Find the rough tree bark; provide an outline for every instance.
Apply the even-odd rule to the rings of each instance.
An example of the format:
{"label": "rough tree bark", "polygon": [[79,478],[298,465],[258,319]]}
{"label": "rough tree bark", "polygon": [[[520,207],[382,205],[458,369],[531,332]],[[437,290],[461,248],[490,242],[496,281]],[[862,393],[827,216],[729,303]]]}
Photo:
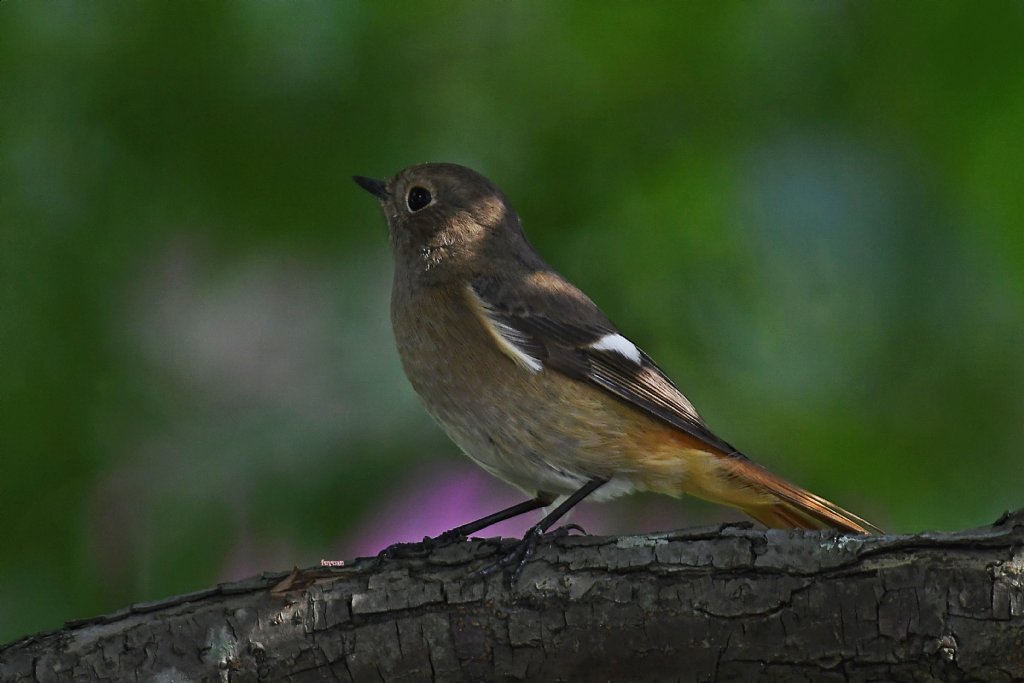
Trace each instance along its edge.
{"label": "rough tree bark", "polygon": [[439,681],[1009,681],[1024,680],[1024,514],[1023,510],[980,530],[907,536],[850,537],[827,533],[761,531],[738,525],[623,538],[563,537],[545,541],[512,590],[499,575],[481,579],[473,572],[510,547],[511,541],[476,540],[397,560],[361,560],[341,570],[318,569],[259,577],[67,625],[63,630],[26,638],[0,648],[0,681],[140,680]]}

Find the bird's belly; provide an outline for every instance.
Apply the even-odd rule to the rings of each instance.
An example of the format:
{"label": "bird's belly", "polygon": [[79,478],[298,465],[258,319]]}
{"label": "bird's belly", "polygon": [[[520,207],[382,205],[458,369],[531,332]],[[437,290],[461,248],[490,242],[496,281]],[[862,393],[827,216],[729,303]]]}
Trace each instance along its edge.
{"label": "bird's belly", "polygon": [[544,493],[559,495],[573,492],[594,476],[607,476],[614,474],[599,466],[594,467],[591,440],[580,438],[567,431],[563,425],[539,415],[542,406],[528,407],[490,399],[485,391],[477,391],[473,403],[460,405],[458,401],[425,401],[428,410],[462,451],[491,474],[533,495]]}

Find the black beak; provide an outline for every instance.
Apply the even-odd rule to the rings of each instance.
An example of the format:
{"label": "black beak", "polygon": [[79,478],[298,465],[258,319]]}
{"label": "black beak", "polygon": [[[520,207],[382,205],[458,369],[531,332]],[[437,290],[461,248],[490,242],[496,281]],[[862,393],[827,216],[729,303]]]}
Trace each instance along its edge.
{"label": "black beak", "polygon": [[388,199],[389,195],[386,188],[386,182],[384,181],[361,176],[353,176],[353,180],[361,187],[379,199],[384,200]]}

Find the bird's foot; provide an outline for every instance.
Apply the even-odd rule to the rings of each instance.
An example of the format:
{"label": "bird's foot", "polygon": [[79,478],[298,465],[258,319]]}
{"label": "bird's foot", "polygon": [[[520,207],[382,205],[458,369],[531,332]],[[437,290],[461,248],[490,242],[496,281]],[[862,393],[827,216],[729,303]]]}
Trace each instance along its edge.
{"label": "bird's foot", "polygon": [[538,525],[528,530],[521,541],[510,552],[493,564],[481,569],[477,574],[482,577],[486,577],[499,571],[505,571],[510,586],[516,583],[524,566],[535,553],[537,545],[544,532]]}
{"label": "bird's foot", "polygon": [[466,539],[466,536],[457,529],[452,529],[434,537],[425,537],[421,542],[403,542],[392,544],[378,553],[377,560],[381,561],[401,558],[420,557],[434,550]]}
{"label": "bird's foot", "polygon": [[[538,525],[528,530],[521,541],[506,555],[493,564],[486,567],[478,572],[481,577],[485,577],[504,569],[507,573],[510,585],[515,585],[525,565],[536,552],[536,548],[541,538],[545,533]],[[573,522],[559,527],[547,533],[549,537],[560,537],[569,536],[574,531],[578,532],[583,535],[588,535],[583,527]]]}

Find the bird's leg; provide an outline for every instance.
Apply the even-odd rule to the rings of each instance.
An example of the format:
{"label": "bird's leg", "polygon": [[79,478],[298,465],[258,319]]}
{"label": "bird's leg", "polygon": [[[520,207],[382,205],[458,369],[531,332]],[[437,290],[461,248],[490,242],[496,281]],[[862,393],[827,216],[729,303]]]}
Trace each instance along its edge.
{"label": "bird's leg", "polygon": [[392,559],[405,556],[416,555],[463,540],[471,534],[497,523],[520,515],[545,506],[551,502],[551,498],[539,494],[536,498],[514,505],[476,520],[444,532],[436,537],[425,537],[421,542],[397,543],[390,545],[378,554],[378,559]]}
{"label": "bird's leg", "polygon": [[[536,525],[527,531],[523,538],[512,551],[493,564],[479,571],[480,576],[487,576],[501,569],[511,570],[509,574],[509,584],[515,584],[522,569],[535,552],[538,543],[542,535],[555,523],[577,504],[609,480],[602,478],[592,478],[547,515]],[[573,527],[582,530],[578,525],[567,525]]]}

